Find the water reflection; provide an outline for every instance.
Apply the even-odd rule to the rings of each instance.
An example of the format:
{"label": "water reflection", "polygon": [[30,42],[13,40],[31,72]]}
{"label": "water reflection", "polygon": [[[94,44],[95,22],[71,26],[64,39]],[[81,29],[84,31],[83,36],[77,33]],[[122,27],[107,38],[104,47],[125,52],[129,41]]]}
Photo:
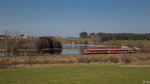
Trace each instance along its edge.
{"label": "water reflection", "polygon": [[61,54],[64,55],[68,55],[79,54],[83,54],[83,50],[85,49],[63,49]]}
{"label": "water reflection", "polygon": [[[12,53],[8,52],[8,56],[33,56],[37,53],[36,52],[30,51],[24,52],[26,51],[22,51],[20,52],[14,52]],[[6,52],[0,52],[0,56],[6,56]]]}
{"label": "water reflection", "polygon": [[43,50],[36,53],[38,54],[61,54],[62,53],[62,49],[58,49],[60,50]]}

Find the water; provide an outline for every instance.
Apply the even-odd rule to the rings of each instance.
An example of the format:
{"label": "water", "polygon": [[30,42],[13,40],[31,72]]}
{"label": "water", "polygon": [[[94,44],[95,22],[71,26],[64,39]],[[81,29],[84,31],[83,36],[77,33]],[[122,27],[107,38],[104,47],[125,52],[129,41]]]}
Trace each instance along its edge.
{"label": "water", "polygon": [[78,50],[80,49],[63,49],[61,54],[64,55],[76,54],[80,54],[82,53]]}
{"label": "water", "polygon": [[[8,53],[8,56],[33,56],[39,54],[53,54],[66,55],[82,54],[83,54],[84,50],[84,49],[93,48],[104,48],[102,47],[93,47],[89,46],[91,47],[87,46],[63,46],[63,49],[61,50],[55,50],[43,51],[39,53],[33,51],[19,52]],[[0,50],[0,56],[6,56],[6,53],[5,52],[1,52]]]}
{"label": "water", "polygon": [[[33,52],[28,52],[30,51],[26,52],[18,52],[8,53],[8,56],[33,56],[37,53]],[[0,56],[6,56],[6,52],[0,52]]]}

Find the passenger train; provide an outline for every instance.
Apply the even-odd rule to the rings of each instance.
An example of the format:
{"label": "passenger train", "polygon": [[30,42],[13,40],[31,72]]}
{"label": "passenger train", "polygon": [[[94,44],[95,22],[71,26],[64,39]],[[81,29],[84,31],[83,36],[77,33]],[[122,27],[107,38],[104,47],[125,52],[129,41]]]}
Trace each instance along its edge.
{"label": "passenger train", "polygon": [[85,49],[84,52],[86,54],[110,54],[113,53],[111,54],[115,53],[113,54],[118,53],[133,53],[134,51],[134,49]]}

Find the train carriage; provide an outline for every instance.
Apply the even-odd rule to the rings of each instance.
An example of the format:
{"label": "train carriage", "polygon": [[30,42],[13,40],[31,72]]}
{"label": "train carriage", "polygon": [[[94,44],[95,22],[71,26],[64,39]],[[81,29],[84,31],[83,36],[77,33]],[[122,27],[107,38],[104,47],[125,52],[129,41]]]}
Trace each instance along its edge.
{"label": "train carriage", "polygon": [[84,52],[86,54],[99,54],[104,53],[108,54],[113,53],[133,53],[135,51],[132,49],[85,49]]}

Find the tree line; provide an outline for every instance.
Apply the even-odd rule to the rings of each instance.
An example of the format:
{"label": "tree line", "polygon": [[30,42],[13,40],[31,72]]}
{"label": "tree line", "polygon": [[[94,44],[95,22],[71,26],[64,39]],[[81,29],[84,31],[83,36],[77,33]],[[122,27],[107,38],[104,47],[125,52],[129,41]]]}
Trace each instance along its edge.
{"label": "tree line", "polygon": [[139,34],[137,33],[104,33],[98,32],[100,33],[95,33],[93,32],[88,34],[87,32],[81,32],[79,35],[80,38],[90,38],[94,40],[95,39],[100,42],[111,40],[150,40],[150,33]]}
{"label": "tree line", "polygon": [[32,49],[39,50],[57,48],[62,48],[62,43],[60,41],[53,37],[48,36],[35,38],[31,39],[27,38],[26,39],[22,38],[18,38],[19,36],[19,34],[14,33],[7,31],[5,31],[4,34],[3,38],[0,37],[0,49],[2,49],[9,52],[18,51],[20,49]]}

